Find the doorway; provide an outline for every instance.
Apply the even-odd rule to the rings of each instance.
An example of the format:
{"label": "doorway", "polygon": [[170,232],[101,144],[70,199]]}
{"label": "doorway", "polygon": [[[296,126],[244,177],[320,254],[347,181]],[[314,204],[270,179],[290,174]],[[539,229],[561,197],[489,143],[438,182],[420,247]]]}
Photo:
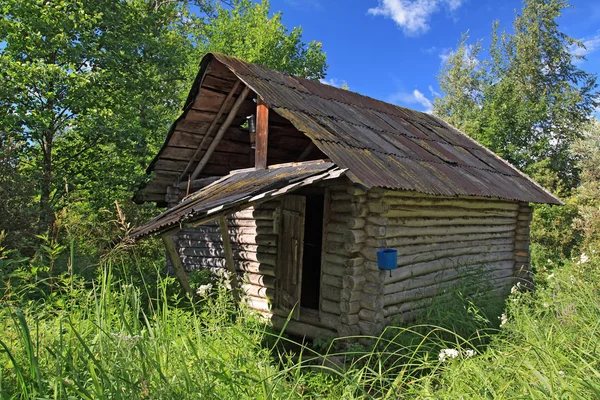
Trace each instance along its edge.
{"label": "doorway", "polygon": [[321,262],[323,238],[324,194],[306,194],[305,226],[304,230],[302,272],[300,306],[307,309],[319,310],[320,298],[321,276]]}

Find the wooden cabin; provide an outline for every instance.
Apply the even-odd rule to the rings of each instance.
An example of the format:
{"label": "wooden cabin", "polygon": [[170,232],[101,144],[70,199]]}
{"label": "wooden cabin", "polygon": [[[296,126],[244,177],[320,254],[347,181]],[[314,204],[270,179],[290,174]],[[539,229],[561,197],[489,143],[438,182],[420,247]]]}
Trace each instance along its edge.
{"label": "wooden cabin", "polygon": [[[206,55],[180,117],[175,121],[160,152],[148,168],[149,182],[136,193],[136,200],[168,207],[167,211],[132,232],[134,240],[153,234],[162,235],[173,270],[188,291],[186,272],[199,268],[232,271],[233,286],[241,288],[242,300],[280,326],[291,315],[287,331],[305,336],[376,334],[390,321],[409,319],[465,282],[480,282],[502,297],[516,281],[529,279],[529,226],[533,203],[562,204],[558,199],[498,156],[435,116],[392,105],[349,91],[292,76],[218,54]],[[381,270],[377,252],[385,248],[398,251],[392,270]]]}

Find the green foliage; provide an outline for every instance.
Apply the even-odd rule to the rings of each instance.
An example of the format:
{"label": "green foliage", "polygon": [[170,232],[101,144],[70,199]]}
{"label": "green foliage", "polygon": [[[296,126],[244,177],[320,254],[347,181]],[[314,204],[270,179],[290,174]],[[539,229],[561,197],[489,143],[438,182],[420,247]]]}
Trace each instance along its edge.
{"label": "green foliage", "polygon": [[302,43],[302,29],[297,27],[288,32],[285,26],[281,23],[282,13],[277,13],[269,18],[270,4],[268,0],[256,3],[249,0],[234,0],[231,8],[226,8],[218,4],[215,15],[200,31],[200,40],[199,49],[203,52],[214,52],[221,53],[264,65],[274,69],[310,79],[319,79],[325,77],[326,63],[326,57],[321,48],[321,44],[313,41],[308,44]]}
{"label": "green foliage", "polygon": [[526,0],[521,13],[516,18],[513,25],[513,33],[498,33],[498,22],[494,26],[493,36],[487,59],[481,60],[479,56],[482,50],[481,43],[469,45],[466,35],[445,63],[439,76],[440,85],[443,95],[435,100],[434,112],[460,128],[470,135],[525,172],[534,173],[542,169],[559,178],[554,184],[564,184],[567,191],[578,183],[576,160],[569,151],[593,111],[599,104],[599,94],[595,75],[581,70],[577,63],[581,56],[576,55],[574,50],[583,47],[582,43],[568,36],[560,30],[556,21],[568,4],[565,0]]}

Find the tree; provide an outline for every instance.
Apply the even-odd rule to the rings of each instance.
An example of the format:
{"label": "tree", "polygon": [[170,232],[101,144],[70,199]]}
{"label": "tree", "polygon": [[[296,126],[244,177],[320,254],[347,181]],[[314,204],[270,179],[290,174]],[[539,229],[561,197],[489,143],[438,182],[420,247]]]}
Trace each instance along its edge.
{"label": "tree", "polygon": [[280,71],[310,79],[320,79],[325,77],[326,66],[326,56],[323,52],[320,43],[314,41],[307,44],[302,41],[302,29],[297,27],[289,33],[281,21],[282,13],[276,13],[269,19],[270,2],[265,0],[259,3],[255,3],[249,0],[234,0],[231,8],[226,8],[217,4],[214,16],[204,24],[199,25],[198,36],[198,48],[201,53],[214,52],[221,53],[243,59],[247,61],[261,64]]}
{"label": "tree", "polygon": [[225,53],[314,79],[323,77],[326,66],[324,54],[317,43],[302,43],[300,28],[287,32],[279,13],[269,19],[269,4],[237,0],[227,7],[209,0],[196,0],[193,10],[191,1],[151,0],[59,0],[48,2],[37,0],[0,0],[0,115],[1,172],[0,197],[13,192],[12,203],[1,203],[12,209],[0,214],[12,217],[0,220],[0,230],[7,229],[9,239],[16,226],[8,222],[27,219],[22,225],[32,237],[31,224],[37,225],[37,234],[54,230],[56,213],[61,213],[64,223],[78,224],[82,238],[91,229],[96,235],[111,218],[101,210],[112,208],[116,199],[131,213],[139,212],[128,200],[145,175],[144,170],[161,145],[171,122],[175,119],[196,73],[199,60],[208,50]]}
{"label": "tree", "polygon": [[498,24],[495,22],[488,60],[477,60],[472,54],[478,55],[480,51],[473,51],[469,57],[464,58],[468,48],[466,40],[461,41],[457,51],[446,62],[439,76],[443,96],[435,100],[434,112],[465,130],[467,134],[480,141],[519,168],[542,180],[549,174],[557,175],[559,179],[545,180],[551,189],[575,187],[578,179],[576,163],[568,149],[580,135],[581,129],[599,102],[599,96],[596,75],[588,73],[579,68],[577,61],[582,58],[575,50],[583,47],[582,43],[561,32],[556,21],[568,4],[565,0],[525,0],[522,12],[514,21],[512,34],[498,34]]}
{"label": "tree", "polygon": [[[87,188],[101,196],[108,195],[97,185],[102,183],[104,173],[122,173],[125,166],[132,166],[131,156],[139,164],[148,148],[148,142],[157,141],[157,135],[148,135],[149,131],[162,128],[180,103],[182,85],[187,79],[185,72],[192,47],[182,30],[181,17],[187,10],[179,4],[168,2],[93,0],[63,0],[50,2],[38,1],[0,0],[0,9],[5,17],[0,22],[0,41],[6,44],[0,52],[0,75],[2,79],[0,102],[4,121],[1,126],[3,135],[26,144],[23,155],[30,165],[24,172],[31,178],[39,177],[39,233],[53,229],[55,211],[60,206],[68,189]],[[115,151],[119,151],[123,157],[115,157]]]}

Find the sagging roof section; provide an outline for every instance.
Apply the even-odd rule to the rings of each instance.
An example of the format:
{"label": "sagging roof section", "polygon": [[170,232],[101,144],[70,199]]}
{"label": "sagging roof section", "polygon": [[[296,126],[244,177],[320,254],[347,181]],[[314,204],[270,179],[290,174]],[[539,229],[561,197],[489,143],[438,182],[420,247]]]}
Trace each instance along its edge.
{"label": "sagging roof section", "polygon": [[182,202],[159,215],[159,216],[132,231],[130,237],[135,240],[140,239],[151,234],[159,233],[182,227],[186,223],[192,222],[197,223],[205,222],[215,218],[250,206],[291,192],[297,189],[320,181],[337,178],[343,175],[344,170],[336,167],[333,163],[325,162],[306,162],[290,165],[274,166],[267,169],[239,171],[230,174],[185,198]]}
{"label": "sagging roof section", "polygon": [[[218,54],[209,54],[203,59],[201,69],[188,98],[184,114],[178,120],[180,124],[185,122],[187,111],[193,103],[201,100],[205,76],[206,72],[225,66],[226,73],[240,80],[262,98],[275,113],[289,121],[297,129],[303,133],[328,157],[339,167],[348,170],[347,177],[366,187],[383,187],[443,196],[481,196],[536,203],[562,204],[560,200],[505,161],[472,139],[435,116],[393,105],[352,92],[313,81],[295,77],[254,64]],[[165,145],[148,170],[161,172],[160,182],[156,179],[148,189],[158,188],[161,193],[168,183],[169,171],[159,171],[155,167],[160,164],[164,153],[176,147],[177,136],[173,136],[174,124]]]}

